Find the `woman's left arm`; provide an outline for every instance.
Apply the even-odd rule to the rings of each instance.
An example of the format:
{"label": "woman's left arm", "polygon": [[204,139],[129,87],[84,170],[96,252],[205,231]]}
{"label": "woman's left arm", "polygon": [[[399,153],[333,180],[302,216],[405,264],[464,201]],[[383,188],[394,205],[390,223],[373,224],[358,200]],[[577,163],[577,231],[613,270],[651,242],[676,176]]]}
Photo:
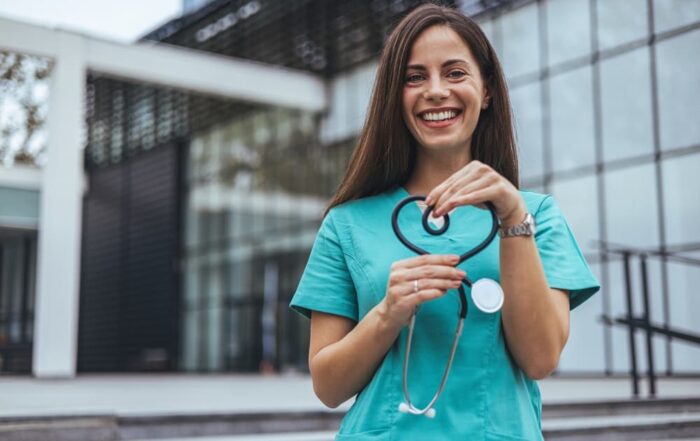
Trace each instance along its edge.
{"label": "woman's left arm", "polygon": [[[567,292],[549,288],[535,240],[533,236],[515,236],[500,240],[500,283],[504,291],[505,299],[502,311],[502,321],[507,345],[516,362],[531,379],[542,379],[549,375],[556,367],[569,334],[569,298]],[[473,161],[457,172],[430,192],[425,203],[435,206],[435,216],[439,216],[460,205],[477,205],[487,201],[492,202],[503,227],[508,227],[521,223],[526,216],[527,208],[519,191],[506,179],[488,166],[478,161]]]}

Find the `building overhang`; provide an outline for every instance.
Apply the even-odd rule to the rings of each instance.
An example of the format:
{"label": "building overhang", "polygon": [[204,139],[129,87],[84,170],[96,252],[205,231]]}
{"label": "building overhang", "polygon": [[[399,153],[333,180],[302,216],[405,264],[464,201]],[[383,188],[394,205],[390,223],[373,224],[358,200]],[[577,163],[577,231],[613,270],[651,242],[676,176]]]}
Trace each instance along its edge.
{"label": "building overhang", "polygon": [[0,17],[0,50],[5,50],[55,59],[65,56],[67,48],[61,47],[62,35],[69,34],[80,41],[80,45],[71,47],[69,51],[78,51],[76,58],[83,58],[87,69],[91,72],[122,79],[149,83],[229,99],[265,105],[293,108],[313,112],[323,112],[327,106],[324,80],[320,77],[307,72],[188,49],[150,41],[127,44],[109,41],[61,29],[53,29]]}

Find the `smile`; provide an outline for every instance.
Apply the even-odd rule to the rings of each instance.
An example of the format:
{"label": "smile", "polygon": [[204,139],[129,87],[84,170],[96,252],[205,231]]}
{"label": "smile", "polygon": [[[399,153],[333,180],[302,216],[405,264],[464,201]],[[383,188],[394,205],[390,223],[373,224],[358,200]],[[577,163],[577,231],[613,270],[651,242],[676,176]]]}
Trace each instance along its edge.
{"label": "smile", "polygon": [[418,115],[419,120],[426,126],[432,128],[441,128],[449,126],[458,120],[458,116],[463,112],[460,110],[444,110],[446,111],[434,112],[425,112]]}
{"label": "smile", "polygon": [[449,120],[455,118],[460,112],[453,110],[447,110],[449,111],[435,112],[426,112],[420,115],[420,119],[421,118],[426,121],[440,121]]}

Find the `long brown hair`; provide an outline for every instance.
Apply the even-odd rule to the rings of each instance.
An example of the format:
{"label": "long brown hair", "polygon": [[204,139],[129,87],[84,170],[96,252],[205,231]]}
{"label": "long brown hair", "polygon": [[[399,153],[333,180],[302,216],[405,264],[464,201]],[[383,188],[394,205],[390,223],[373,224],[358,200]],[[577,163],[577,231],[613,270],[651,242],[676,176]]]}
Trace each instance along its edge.
{"label": "long brown hair", "polygon": [[446,25],[456,32],[468,46],[479,66],[482,77],[490,96],[490,106],[481,112],[478,123],[472,136],[471,157],[488,165],[519,188],[517,153],[509,98],[505,79],[494,49],[478,25],[471,19],[456,10],[433,4],[427,4],[418,7],[402,19],[387,39],[380,60],[365,122],[344,177],[339,188],[327,207],[324,216],[331,208],[344,202],[378,194],[404,184],[410,176],[416,162],[416,142],[406,126],[402,114],[402,97],[405,72],[412,45],[421,32],[434,25]]}

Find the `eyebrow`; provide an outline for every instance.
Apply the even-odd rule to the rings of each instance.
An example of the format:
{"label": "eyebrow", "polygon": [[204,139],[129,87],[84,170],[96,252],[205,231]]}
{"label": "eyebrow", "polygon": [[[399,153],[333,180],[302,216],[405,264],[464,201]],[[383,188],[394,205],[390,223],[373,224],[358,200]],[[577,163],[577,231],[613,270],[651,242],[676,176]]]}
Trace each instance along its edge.
{"label": "eyebrow", "polygon": [[[465,60],[461,59],[452,59],[445,61],[442,65],[443,68],[454,64],[463,63],[469,66],[469,62]],[[418,64],[411,64],[413,65],[408,65],[406,69],[422,70],[426,70],[425,66]]]}

